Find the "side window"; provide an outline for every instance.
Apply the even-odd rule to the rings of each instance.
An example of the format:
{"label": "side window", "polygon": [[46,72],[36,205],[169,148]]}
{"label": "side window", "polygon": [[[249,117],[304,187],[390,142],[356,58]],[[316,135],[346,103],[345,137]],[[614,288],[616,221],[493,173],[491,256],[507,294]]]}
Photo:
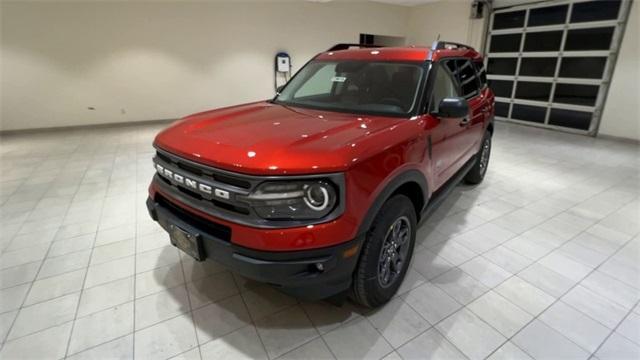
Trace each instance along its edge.
{"label": "side window", "polygon": [[447,65],[439,64],[434,69],[436,73],[434,81],[433,89],[431,93],[431,98],[429,102],[429,112],[438,112],[438,107],[442,99],[449,97],[458,97],[459,95],[457,87],[446,67],[453,61],[448,61]]}
{"label": "side window", "polygon": [[454,60],[449,60],[443,62],[445,66],[449,69],[452,74],[456,74],[457,70],[456,65],[456,61]]}
{"label": "side window", "polygon": [[468,98],[475,96],[479,91],[479,83],[474,66],[469,60],[456,60],[458,65],[457,74],[458,79],[460,83],[463,97]]}
{"label": "side window", "polygon": [[477,75],[478,73],[478,77],[480,85],[480,89],[483,89],[487,84],[487,79],[486,70],[482,61],[475,61],[473,62]]}

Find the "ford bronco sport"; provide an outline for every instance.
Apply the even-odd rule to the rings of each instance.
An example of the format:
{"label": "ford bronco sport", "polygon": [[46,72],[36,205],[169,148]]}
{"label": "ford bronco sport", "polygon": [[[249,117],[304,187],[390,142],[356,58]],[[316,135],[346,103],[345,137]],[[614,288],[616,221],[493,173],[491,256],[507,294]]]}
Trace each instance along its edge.
{"label": "ford bronco sport", "polygon": [[198,260],[212,259],[249,278],[276,286],[286,292],[308,299],[319,299],[349,293],[356,302],[372,307],[384,304],[394,295],[403,280],[412,256],[418,224],[462,178],[471,185],[481,182],[487,169],[493,131],[494,97],[487,84],[481,55],[469,46],[437,41],[431,48],[351,48],[339,45],[314,57],[270,100],[203,112],[185,117],[157,135],[154,144],[157,151],[154,161],[156,173],[150,186],[147,206],[150,214],[170,235],[171,243]]}

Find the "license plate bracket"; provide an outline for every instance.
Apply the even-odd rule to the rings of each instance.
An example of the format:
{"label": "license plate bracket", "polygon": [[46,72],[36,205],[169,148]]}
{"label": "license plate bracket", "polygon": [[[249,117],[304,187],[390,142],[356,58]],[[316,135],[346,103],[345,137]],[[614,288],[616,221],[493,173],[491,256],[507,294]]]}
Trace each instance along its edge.
{"label": "license plate bracket", "polygon": [[200,234],[193,234],[173,224],[170,224],[169,227],[170,240],[172,244],[178,248],[198,261],[203,261],[205,257],[202,248],[202,242]]}

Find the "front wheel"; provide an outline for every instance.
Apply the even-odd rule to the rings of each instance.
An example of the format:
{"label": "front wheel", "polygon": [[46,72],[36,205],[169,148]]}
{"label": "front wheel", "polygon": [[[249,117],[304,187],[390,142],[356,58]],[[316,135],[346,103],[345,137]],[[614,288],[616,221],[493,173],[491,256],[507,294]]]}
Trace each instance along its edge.
{"label": "front wheel", "polygon": [[482,182],[486,173],[489,161],[491,150],[491,133],[488,131],[486,131],[482,141],[482,144],[479,152],[477,153],[475,162],[464,178],[465,182],[469,184],[478,184]]}
{"label": "front wheel", "polygon": [[409,265],[413,251],[416,233],[416,214],[412,202],[405,195],[395,195],[386,202],[380,210],[367,234],[356,270],[354,274],[353,289],[353,297],[356,302],[369,307],[378,307],[389,301],[397,291],[403,280]]}

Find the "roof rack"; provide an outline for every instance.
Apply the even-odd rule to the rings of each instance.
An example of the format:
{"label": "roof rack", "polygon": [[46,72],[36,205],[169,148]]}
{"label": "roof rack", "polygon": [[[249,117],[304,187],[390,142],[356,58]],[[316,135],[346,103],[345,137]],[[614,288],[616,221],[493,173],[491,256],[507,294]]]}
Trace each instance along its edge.
{"label": "roof rack", "polygon": [[340,43],[335,45],[326,51],[333,51],[346,50],[352,48],[379,48],[384,46],[376,45],[361,44],[347,43]]}
{"label": "roof rack", "polygon": [[443,41],[437,40],[433,42],[432,46],[432,50],[447,49],[455,49],[453,48],[462,49],[466,49],[475,50],[471,46],[459,43],[447,41]]}

